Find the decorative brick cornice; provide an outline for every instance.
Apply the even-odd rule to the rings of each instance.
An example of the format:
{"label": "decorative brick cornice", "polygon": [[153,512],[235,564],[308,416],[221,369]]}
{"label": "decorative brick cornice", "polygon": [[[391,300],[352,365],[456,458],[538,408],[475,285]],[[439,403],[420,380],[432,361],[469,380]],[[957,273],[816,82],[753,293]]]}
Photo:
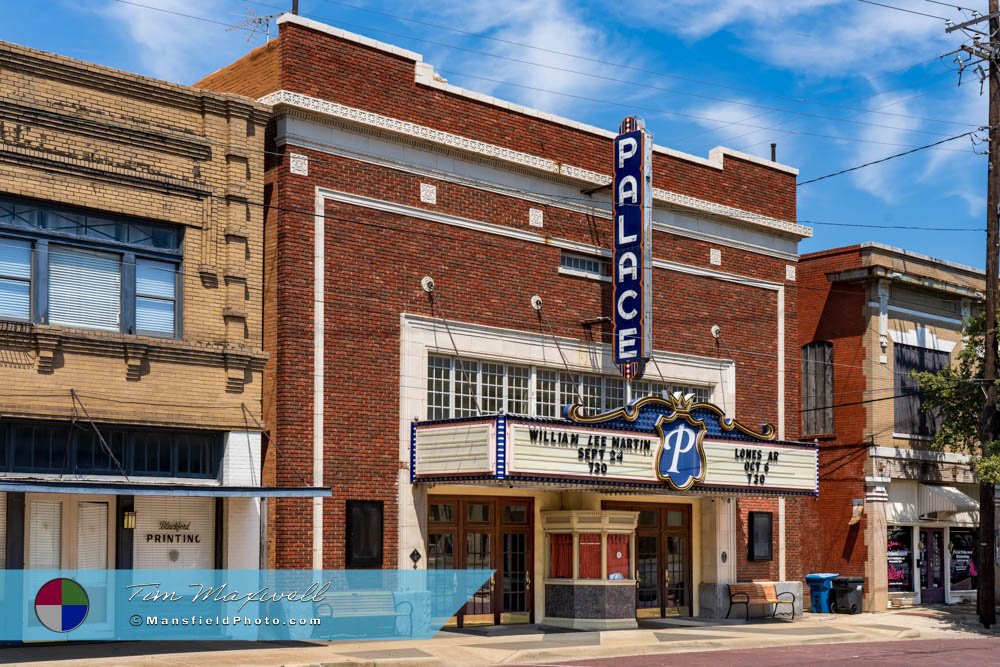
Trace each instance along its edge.
{"label": "decorative brick cornice", "polygon": [[[286,90],[279,90],[258,100],[274,107],[283,106],[339,119],[360,127],[457,150],[518,167],[569,178],[590,186],[611,184],[611,176],[537,156],[364,110]],[[776,231],[803,238],[812,236],[812,229],[795,223],[708,201],[658,188],[653,188],[653,199],[658,202]]]}
{"label": "decorative brick cornice", "polygon": [[211,196],[211,189],[207,186],[164,176],[154,176],[115,166],[107,166],[95,167],[93,162],[57,154],[47,151],[25,148],[5,143],[0,143],[0,162],[7,162],[19,165],[26,165],[52,171],[74,174],[113,182],[126,183],[141,188],[168,192],[193,198],[203,199]]}
{"label": "decorative brick cornice", "polygon": [[237,116],[249,118],[259,125],[268,121],[268,110],[252,100],[238,95],[198,89],[106,67],[6,42],[0,41],[0,70],[11,70],[74,84],[108,93],[121,95],[162,104],[191,111],[206,112],[224,116]]}
{"label": "decorative brick cornice", "polygon": [[226,368],[230,365],[229,358],[235,356],[245,361],[244,366],[253,370],[262,370],[268,356],[264,351],[221,344],[203,343],[171,339],[64,328],[50,325],[33,325],[30,335],[34,340],[38,356],[39,372],[52,372],[52,359],[57,349],[65,353],[70,353],[119,358],[125,360],[130,372],[147,360]]}
{"label": "decorative brick cornice", "polygon": [[135,127],[120,123],[101,122],[84,116],[59,113],[36,106],[27,106],[19,104],[10,99],[4,99],[0,105],[0,120],[32,126],[49,128],[106,141],[140,147],[181,156],[200,161],[205,161],[211,159],[211,142],[207,139],[193,135],[183,136],[162,129],[150,130],[149,128]]}

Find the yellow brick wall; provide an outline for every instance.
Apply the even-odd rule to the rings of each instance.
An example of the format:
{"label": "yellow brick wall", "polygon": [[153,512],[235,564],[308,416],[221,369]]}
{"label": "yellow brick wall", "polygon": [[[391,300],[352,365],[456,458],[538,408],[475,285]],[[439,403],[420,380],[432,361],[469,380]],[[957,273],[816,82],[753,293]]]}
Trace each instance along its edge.
{"label": "yellow brick wall", "polygon": [[85,406],[95,420],[245,429],[261,419],[262,313],[264,131],[269,109],[247,98],[189,88],[0,42],[0,193],[9,195],[183,226],[182,339],[172,340],[47,326],[0,323],[0,415],[71,418]]}

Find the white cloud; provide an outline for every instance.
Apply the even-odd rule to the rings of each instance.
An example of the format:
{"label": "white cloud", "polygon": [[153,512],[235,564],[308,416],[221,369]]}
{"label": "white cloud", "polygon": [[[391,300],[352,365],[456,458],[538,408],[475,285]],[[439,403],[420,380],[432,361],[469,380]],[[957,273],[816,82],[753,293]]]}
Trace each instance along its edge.
{"label": "white cloud", "polygon": [[448,16],[448,24],[461,23],[462,29],[494,38],[476,41],[472,48],[502,57],[467,53],[458,58],[450,54],[434,53],[433,57],[439,67],[482,77],[470,80],[469,87],[495,94],[502,90],[505,82],[517,84],[498,94],[517,99],[530,106],[557,113],[580,117],[579,108],[589,102],[572,97],[634,99],[638,93],[624,85],[573,72],[584,72],[612,78],[622,78],[621,70],[562,54],[580,54],[595,60],[618,61],[627,58],[628,53],[612,44],[597,22],[589,22],[586,15],[580,8],[570,8],[564,0],[509,0],[500,8],[493,0],[443,0],[423,7],[425,11]]}
{"label": "white cloud", "polygon": [[[862,164],[874,161],[904,150],[891,144],[904,145],[910,143],[913,131],[920,129],[921,121],[911,117],[897,117],[892,120],[892,130],[887,126],[891,123],[863,126],[857,137],[867,143],[857,142],[853,146],[851,163]],[[850,178],[856,187],[890,204],[898,202],[901,190],[914,180],[912,176],[903,181],[904,175],[914,170],[914,163],[903,158],[871,166],[851,173]],[[872,110],[891,108],[897,113],[915,116],[906,101],[908,94],[898,92],[875,96],[869,100],[867,107]]]}
{"label": "white cloud", "polygon": [[[915,65],[921,56],[904,45],[920,44],[919,54],[928,53],[927,60],[938,53],[934,50],[952,43],[956,40],[946,35],[942,21],[912,13],[859,3],[855,0],[797,0],[793,2],[768,0],[648,0],[640,5],[639,13],[647,17],[660,30],[689,39],[702,39],[723,31],[733,34],[742,41],[744,50],[753,58],[809,76],[817,77],[853,74],[862,76],[895,71]],[[941,16],[962,19],[961,14],[942,7]]]}
{"label": "white cloud", "polygon": [[[250,48],[245,42],[247,33],[241,30],[226,32],[224,26],[187,17],[182,14],[207,18],[216,21],[237,23],[247,16],[240,17],[222,0],[142,0],[147,7],[110,1],[99,11],[123,28],[139,50],[136,57],[147,75],[182,83],[190,83],[216,69],[219,63],[234,59]],[[154,7],[167,11],[158,11],[148,7]]]}

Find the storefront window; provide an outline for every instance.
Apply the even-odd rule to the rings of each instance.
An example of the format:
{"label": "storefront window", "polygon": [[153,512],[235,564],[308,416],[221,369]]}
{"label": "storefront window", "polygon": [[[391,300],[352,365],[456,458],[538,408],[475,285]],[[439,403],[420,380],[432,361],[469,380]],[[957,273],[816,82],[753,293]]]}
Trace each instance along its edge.
{"label": "storefront window", "polygon": [[527,505],[504,505],[502,519],[504,524],[522,524],[527,523]]}
{"label": "storefront window", "polygon": [[888,574],[888,592],[908,592],[913,591],[912,552],[912,528],[904,526],[888,526],[887,554]]}
{"label": "storefront window", "polygon": [[629,549],[630,547],[630,536],[626,534],[607,534],[607,568],[608,578],[614,580],[631,578],[629,569],[630,565]]}
{"label": "storefront window", "polygon": [[579,579],[601,579],[601,534],[580,534],[579,539]]}
{"label": "storefront window", "polygon": [[468,503],[467,506],[467,522],[472,523],[488,523],[491,521],[490,508],[489,504]]}
{"label": "storefront window", "polygon": [[454,510],[454,505],[443,503],[431,503],[429,507],[428,518],[430,522],[452,523],[455,521]]}
{"label": "storefront window", "polygon": [[978,540],[978,531],[974,529],[962,529],[952,528],[950,532],[948,547],[950,558],[950,578],[952,591],[977,590],[977,571],[975,563],[975,546]]}
{"label": "storefront window", "polygon": [[558,533],[550,535],[549,578],[572,578],[572,562],[573,542],[571,534],[560,534]]}

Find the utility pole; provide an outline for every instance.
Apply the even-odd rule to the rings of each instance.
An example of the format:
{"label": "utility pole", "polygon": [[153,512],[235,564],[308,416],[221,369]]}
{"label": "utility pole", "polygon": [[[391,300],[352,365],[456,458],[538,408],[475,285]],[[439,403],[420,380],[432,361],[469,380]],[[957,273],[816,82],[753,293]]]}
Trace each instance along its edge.
{"label": "utility pole", "polygon": [[[973,18],[956,24],[949,21],[945,32],[960,30],[972,38],[972,45],[962,45],[959,50],[970,55],[969,61],[963,63],[959,57],[960,72],[976,60],[988,63],[988,134],[987,217],[985,321],[985,343],[983,376],[985,395],[980,421],[980,440],[982,451],[986,455],[987,444],[996,440],[998,435],[997,344],[997,322],[998,288],[1000,281],[1000,229],[997,224],[1000,213],[1000,67],[997,63],[1000,47],[1000,0],[989,0],[989,10],[986,16],[973,14]],[[996,622],[996,561],[995,484],[980,482],[980,531],[978,551],[980,565],[978,574],[977,607],[981,623],[988,629]],[[989,23],[985,34],[979,27],[985,20]]]}
{"label": "utility pole", "polygon": [[[1000,212],[1000,124],[1000,67],[996,66],[993,48],[998,39],[1000,0],[989,0],[988,26],[989,38],[989,100],[988,125],[989,141],[987,197],[986,298],[986,321],[984,371],[986,391],[981,423],[981,442],[985,453],[986,443],[994,441],[997,437],[997,327],[998,285],[1000,278],[1000,230],[997,225]],[[987,630],[996,622],[996,600],[995,596],[996,560],[995,484],[980,482],[980,559],[987,565],[981,569],[977,595],[980,620]]]}

